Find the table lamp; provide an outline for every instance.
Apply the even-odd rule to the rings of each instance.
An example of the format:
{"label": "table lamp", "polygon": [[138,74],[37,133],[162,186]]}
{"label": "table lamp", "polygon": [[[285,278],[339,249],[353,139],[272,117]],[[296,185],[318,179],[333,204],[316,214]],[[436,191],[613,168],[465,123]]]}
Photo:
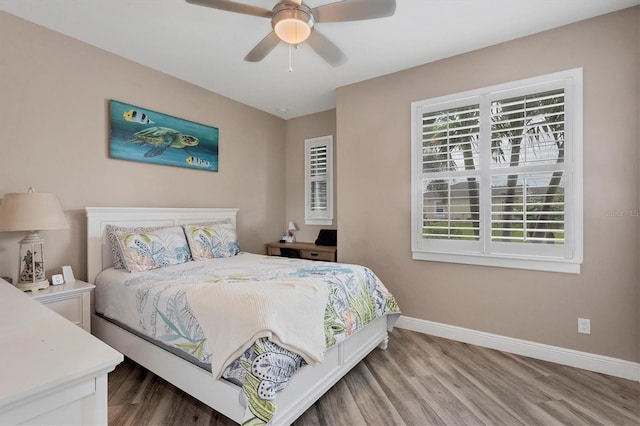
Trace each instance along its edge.
{"label": "table lamp", "polygon": [[16,287],[24,291],[44,289],[49,286],[49,282],[46,278],[44,258],[44,240],[38,232],[43,230],[68,229],[68,224],[59,202],[55,194],[36,192],[30,187],[27,193],[15,193],[5,194],[0,207],[0,231],[26,231],[26,235],[19,243],[20,248],[19,257],[18,278]]}
{"label": "table lamp", "polygon": [[297,230],[297,228],[293,222],[291,220],[288,224],[287,233],[287,242],[294,242],[296,241],[293,232]]}

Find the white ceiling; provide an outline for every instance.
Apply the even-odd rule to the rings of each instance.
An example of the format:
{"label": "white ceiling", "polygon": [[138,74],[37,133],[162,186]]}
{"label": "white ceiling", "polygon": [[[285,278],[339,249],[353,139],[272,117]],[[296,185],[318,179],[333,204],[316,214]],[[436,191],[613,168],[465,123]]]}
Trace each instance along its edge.
{"label": "white ceiling", "polygon": [[[269,19],[221,11],[189,4],[182,0],[0,0],[0,9],[121,56],[285,119],[335,108],[335,89],[339,87],[585,19],[640,4],[640,0],[397,0],[396,14],[392,17],[365,21],[317,24],[316,29],[340,47],[348,58],[347,64],[334,68],[327,64],[305,44],[292,52],[293,72],[289,72],[289,49],[283,42],[260,63],[248,63],[242,59],[271,29]],[[278,0],[236,0],[240,2],[270,9]],[[311,9],[336,0],[304,0]]]}

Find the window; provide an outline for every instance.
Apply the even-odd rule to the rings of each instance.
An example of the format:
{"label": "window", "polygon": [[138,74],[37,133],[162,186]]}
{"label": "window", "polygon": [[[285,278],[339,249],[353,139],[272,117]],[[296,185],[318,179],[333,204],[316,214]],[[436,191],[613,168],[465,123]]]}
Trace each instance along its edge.
{"label": "window", "polygon": [[558,73],[438,98],[415,102],[412,106],[412,250],[414,259],[486,265],[539,270],[579,273],[582,260],[582,69],[575,69]]}
{"label": "window", "polygon": [[305,140],[305,224],[310,225],[332,225],[333,217],[333,136],[324,136]]}

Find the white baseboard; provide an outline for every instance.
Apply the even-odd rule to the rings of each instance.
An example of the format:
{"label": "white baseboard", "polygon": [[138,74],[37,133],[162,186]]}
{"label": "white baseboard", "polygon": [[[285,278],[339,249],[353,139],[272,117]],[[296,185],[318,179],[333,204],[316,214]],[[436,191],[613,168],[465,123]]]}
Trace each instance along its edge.
{"label": "white baseboard", "polygon": [[409,317],[401,316],[396,323],[395,327],[409,330],[502,351],[568,366],[579,368],[635,381],[640,381],[640,363],[559,347],[493,334],[460,327]]}

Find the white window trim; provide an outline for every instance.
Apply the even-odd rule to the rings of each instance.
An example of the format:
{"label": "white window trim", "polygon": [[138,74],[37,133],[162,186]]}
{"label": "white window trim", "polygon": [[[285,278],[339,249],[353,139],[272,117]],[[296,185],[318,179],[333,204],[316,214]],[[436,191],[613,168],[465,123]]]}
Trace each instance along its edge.
{"label": "white window trim", "polygon": [[[333,135],[329,135],[305,140],[305,225],[333,225],[333,202],[334,198],[333,189]],[[311,165],[310,158],[310,153],[311,149],[319,146],[326,146],[327,152],[327,174],[326,178],[327,184],[327,211],[323,214],[319,212],[313,212],[311,209],[311,182],[312,178],[310,169]]]}
{"label": "white window trim", "polygon": [[[583,74],[582,67],[569,70],[535,77],[451,95],[411,103],[412,137],[411,157],[412,183],[412,259],[477,265],[579,274],[583,256]],[[465,251],[463,241],[443,241],[443,245],[436,250],[426,249],[422,244],[422,201],[421,158],[422,134],[420,108],[428,103],[430,105],[442,104],[444,108],[453,107],[457,104],[466,104],[472,98],[480,96],[492,98],[500,92],[521,88],[526,91],[533,86],[543,85],[560,80],[565,82],[565,99],[568,99],[565,111],[566,116],[571,115],[570,125],[565,129],[565,133],[570,133],[570,142],[565,148],[565,160],[570,159],[567,163],[565,188],[567,225],[566,234],[566,249],[563,257],[553,257],[518,253],[517,248],[491,253],[491,247],[498,248],[501,244],[482,242],[482,251]],[[491,206],[480,206],[484,211],[484,227],[489,219],[487,210]],[[490,126],[486,119],[480,126]]]}

